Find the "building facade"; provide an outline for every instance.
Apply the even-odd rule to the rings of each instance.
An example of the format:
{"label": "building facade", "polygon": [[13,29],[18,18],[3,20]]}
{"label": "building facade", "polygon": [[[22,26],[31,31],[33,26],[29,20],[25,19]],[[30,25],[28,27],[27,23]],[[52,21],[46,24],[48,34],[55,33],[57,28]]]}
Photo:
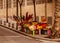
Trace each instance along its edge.
{"label": "building facade", "polygon": [[[34,14],[34,8],[32,0],[23,0],[22,12],[23,16],[24,14],[25,16],[27,11],[29,14]],[[45,16],[45,1],[43,0],[36,0],[36,13],[39,18],[39,22],[41,18],[41,16]],[[10,17],[14,15],[16,15],[16,0],[8,0],[8,16]],[[0,0],[0,18],[5,17],[6,17],[6,0]],[[52,16],[53,14],[54,8],[52,0],[49,0],[47,4],[47,11],[46,9],[47,13],[47,16]],[[18,4],[19,7],[18,8],[19,12],[18,13],[20,17],[20,5]]]}

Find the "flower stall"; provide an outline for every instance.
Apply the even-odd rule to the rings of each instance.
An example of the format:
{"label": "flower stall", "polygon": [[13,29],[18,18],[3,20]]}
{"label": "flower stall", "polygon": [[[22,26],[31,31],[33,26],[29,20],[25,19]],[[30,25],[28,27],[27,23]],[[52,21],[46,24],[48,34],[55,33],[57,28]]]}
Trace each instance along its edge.
{"label": "flower stall", "polygon": [[19,20],[15,15],[14,17],[15,21],[17,21],[19,26],[21,26],[21,27],[20,31],[30,34],[32,34],[34,36],[36,34],[40,35],[41,34],[44,32],[45,34],[49,34],[47,33],[48,29],[48,25],[44,16],[41,20],[41,22],[37,22],[33,21],[33,15],[31,13],[29,16],[27,12],[25,18],[23,16],[23,20],[24,21],[20,22],[20,18]]}

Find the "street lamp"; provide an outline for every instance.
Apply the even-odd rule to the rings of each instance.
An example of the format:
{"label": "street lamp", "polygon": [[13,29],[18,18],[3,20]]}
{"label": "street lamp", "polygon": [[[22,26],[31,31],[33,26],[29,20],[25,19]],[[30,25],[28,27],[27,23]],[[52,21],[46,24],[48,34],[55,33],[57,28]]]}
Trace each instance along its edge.
{"label": "street lamp", "polygon": [[23,0],[19,0],[21,1],[18,1],[20,6],[20,16],[22,22],[22,8]]}
{"label": "street lamp", "polygon": [[16,0],[16,15],[18,18],[18,0]]}
{"label": "street lamp", "polygon": [[[16,15],[18,18],[18,0],[16,0]],[[18,21],[16,24],[16,30],[18,30]]]}
{"label": "street lamp", "polygon": [[[21,1],[17,0],[16,1],[16,16],[19,17],[18,14],[18,3],[19,1],[20,7],[20,12],[21,22],[22,20],[22,6],[21,8],[23,0],[19,0]],[[18,30],[18,21],[16,24],[16,30]]]}
{"label": "street lamp", "polygon": [[6,0],[6,22],[8,22],[8,0]]}
{"label": "street lamp", "polygon": [[47,20],[47,0],[45,0],[45,17]]}
{"label": "street lamp", "polygon": [[35,1],[37,0],[33,0],[34,10],[34,21],[36,21],[36,5]]}

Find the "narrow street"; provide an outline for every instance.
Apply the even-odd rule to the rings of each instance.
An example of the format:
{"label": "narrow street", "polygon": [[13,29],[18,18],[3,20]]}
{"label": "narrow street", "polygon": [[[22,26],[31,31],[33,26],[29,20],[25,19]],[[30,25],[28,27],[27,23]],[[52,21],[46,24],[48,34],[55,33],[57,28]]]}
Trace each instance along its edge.
{"label": "narrow street", "polygon": [[42,43],[39,41],[37,41],[33,39],[26,36],[20,34],[12,31],[8,29],[1,27],[0,28],[0,43]]}

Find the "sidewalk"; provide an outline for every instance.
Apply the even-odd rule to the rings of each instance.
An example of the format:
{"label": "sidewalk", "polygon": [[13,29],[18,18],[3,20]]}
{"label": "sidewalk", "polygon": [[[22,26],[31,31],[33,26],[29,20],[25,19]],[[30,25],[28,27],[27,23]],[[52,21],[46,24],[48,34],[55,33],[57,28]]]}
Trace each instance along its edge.
{"label": "sidewalk", "polygon": [[0,24],[0,26],[4,27],[11,30],[23,35],[27,36],[36,40],[40,40],[49,41],[58,42],[56,43],[60,42],[60,39],[53,39],[45,38],[45,35],[37,35],[33,36],[32,34],[28,34],[24,32],[22,32],[18,30],[17,31],[14,27],[14,29],[6,26]]}
{"label": "sidewalk", "polygon": [[37,35],[33,36],[29,34],[27,34],[23,32],[15,30],[11,28],[0,25],[1,26],[13,31],[14,31],[18,33],[26,36],[38,41],[43,41],[45,43],[47,40],[48,43],[53,42],[51,43],[55,42],[53,43],[57,42],[55,43],[60,43],[60,39],[51,39],[42,37],[45,35],[40,36],[42,35]]}
{"label": "sidewalk", "polygon": [[54,39],[44,38],[48,35],[37,35],[33,36],[32,34],[28,34],[24,32],[20,32],[22,31],[19,32],[26,36],[30,37],[34,39],[40,40],[51,41],[56,42],[60,42],[60,38],[58,39]]}

